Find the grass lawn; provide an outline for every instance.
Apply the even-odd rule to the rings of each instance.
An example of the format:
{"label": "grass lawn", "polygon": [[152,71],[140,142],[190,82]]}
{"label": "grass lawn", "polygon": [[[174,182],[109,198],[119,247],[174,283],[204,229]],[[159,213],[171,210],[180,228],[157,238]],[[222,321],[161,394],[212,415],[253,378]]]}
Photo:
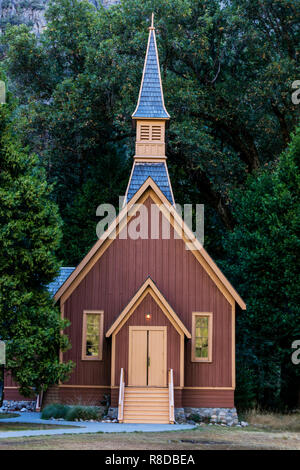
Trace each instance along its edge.
{"label": "grass lawn", "polygon": [[[140,432],[128,433],[107,433],[71,435],[45,436],[0,439],[0,450],[27,450],[31,449],[66,450],[155,450],[247,450],[285,450],[289,449],[300,450],[300,412],[287,415],[255,411],[251,411],[243,416],[251,424],[247,427],[243,428],[236,427],[214,426],[203,424],[192,430],[145,433]],[[14,423],[0,423],[0,431],[4,430],[36,429],[58,428],[58,426],[47,424],[37,425]]]}
{"label": "grass lawn", "polygon": [[20,416],[18,413],[0,413],[0,419],[4,419],[13,418]]}
{"label": "grass lawn", "polygon": [[265,430],[251,426],[247,428],[229,428],[218,426],[203,425],[194,430],[164,432],[160,433],[129,433],[107,434],[103,433],[95,434],[48,436],[0,439],[0,449],[17,450],[41,449],[56,450],[80,450],[147,450],[192,450],[197,449],[206,450],[237,450],[241,449],[256,450],[279,449],[300,449],[300,433]]}
{"label": "grass lawn", "polygon": [[52,429],[73,428],[73,426],[58,425],[42,424],[26,423],[10,422],[12,423],[4,422],[0,423],[0,432],[16,431],[29,430],[39,430]]}
{"label": "grass lawn", "polygon": [[251,410],[244,415],[245,420],[250,424],[262,429],[267,429],[281,431],[285,431],[300,432],[300,411],[288,414],[274,413],[263,411]]}

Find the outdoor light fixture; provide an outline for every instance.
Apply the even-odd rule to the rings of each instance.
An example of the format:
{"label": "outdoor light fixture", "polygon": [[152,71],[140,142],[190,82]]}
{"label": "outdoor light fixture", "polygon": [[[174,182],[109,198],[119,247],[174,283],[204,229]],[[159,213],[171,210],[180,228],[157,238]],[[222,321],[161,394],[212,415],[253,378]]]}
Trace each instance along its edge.
{"label": "outdoor light fixture", "polygon": [[150,315],[149,313],[145,315],[145,318],[148,320],[152,319],[151,318],[151,313]]}

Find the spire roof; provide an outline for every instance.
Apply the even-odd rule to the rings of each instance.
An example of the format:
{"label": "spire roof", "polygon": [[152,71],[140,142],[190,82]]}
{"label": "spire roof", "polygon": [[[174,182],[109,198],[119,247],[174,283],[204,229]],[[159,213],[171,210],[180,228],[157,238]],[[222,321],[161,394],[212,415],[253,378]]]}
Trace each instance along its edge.
{"label": "spire roof", "polygon": [[171,203],[173,205],[175,204],[170,182],[167,168],[166,164],[161,162],[157,163],[144,162],[142,163],[135,163],[133,169],[131,177],[128,186],[126,202],[127,204],[147,179],[150,176],[160,189],[162,192]]}
{"label": "spire roof", "polygon": [[132,116],[134,118],[152,118],[169,119],[170,117],[165,107],[161,79],[158,54],[155,33],[155,29],[153,26],[153,15],[152,18],[152,24],[149,30],[148,44],[146,54],[141,86],[137,106]]}

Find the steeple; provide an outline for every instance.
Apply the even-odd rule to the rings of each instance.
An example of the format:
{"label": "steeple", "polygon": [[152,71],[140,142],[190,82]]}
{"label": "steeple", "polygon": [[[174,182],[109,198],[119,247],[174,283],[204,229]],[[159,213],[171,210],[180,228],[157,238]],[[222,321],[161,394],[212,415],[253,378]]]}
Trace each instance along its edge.
{"label": "steeple", "polygon": [[150,176],[160,188],[167,198],[173,205],[175,204],[166,164],[165,145],[165,123],[170,117],[165,107],[161,78],[154,24],[154,14],[149,29],[148,43],[146,53],[142,78],[137,105],[132,117],[136,124],[136,141],[135,148],[134,163],[124,202],[126,204],[142,185],[146,179]]}
{"label": "steeple", "polygon": [[170,117],[165,107],[161,79],[159,62],[157,46],[156,42],[155,29],[153,25],[154,17],[152,12],[152,21],[149,30],[148,42],[143,72],[138,101],[136,108],[132,116],[133,119],[169,119]]}

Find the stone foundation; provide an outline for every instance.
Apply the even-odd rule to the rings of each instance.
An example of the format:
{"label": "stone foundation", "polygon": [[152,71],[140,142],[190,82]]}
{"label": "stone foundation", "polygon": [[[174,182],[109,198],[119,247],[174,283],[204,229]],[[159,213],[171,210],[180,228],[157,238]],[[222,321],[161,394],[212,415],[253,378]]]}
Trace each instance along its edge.
{"label": "stone foundation", "polygon": [[[201,422],[205,422],[215,424],[221,424],[229,426],[233,426],[239,424],[236,408],[191,408],[187,407],[189,408],[184,408],[184,413],[187,421]],[[179,410],[183,410],[180,407]]]}
{"label": "stone foundation", "polygon": [[174,413],[175,417],[175,421],[178,423],[182,423],[186,422],[186,416],[184,410],[184,408],[175,408]]}
{"label": "stone foundation", "polygon": [[[194,422],[203,422],[215,424],[221,424],[229,426],[234,426],[239,424],[236,408],[175,408],[175,420],[177,423]],[[106,416],[111,419],[117,419],[118,415],[118,407],[110,407]]]}
{"label": "stone foundation", "polygon": [[20,401],[8,400],[4,400],[2,406],[0,409],[1,412],[14,411],[35,411],[36,407],[36,401]]}
{"label": "stone foundation", "polygon": [[118,408],[116,407],[109,407],[107,414],[107,417],[111,419],[117,419],[118,417]]}

